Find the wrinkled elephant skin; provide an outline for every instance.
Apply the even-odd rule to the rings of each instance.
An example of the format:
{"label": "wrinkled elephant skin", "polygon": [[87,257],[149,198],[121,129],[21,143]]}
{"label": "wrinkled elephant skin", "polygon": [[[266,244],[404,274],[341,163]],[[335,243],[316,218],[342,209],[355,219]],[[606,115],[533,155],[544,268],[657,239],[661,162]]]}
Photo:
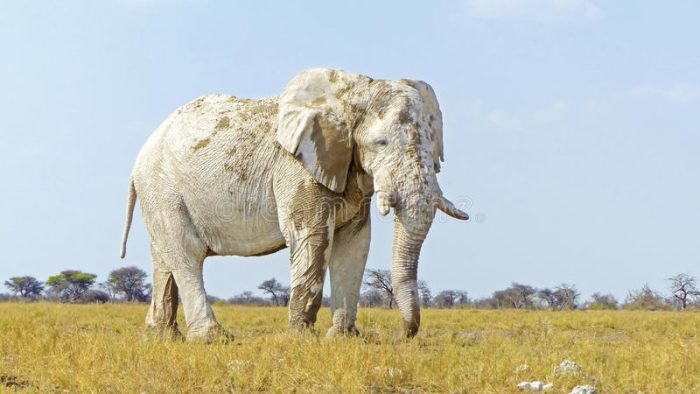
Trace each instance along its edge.
{"label": "wrinkled elephant skin", "polygon": [[438,208],[460,220],[468,217],[442,196],[436,176],[443,158],[442,117],[433,89],[425,82],[409,80],[387,81],[336,70],[312,68],[297,75],[277,97],[255,100],[219,95],[200,97],[177,110],[151,135],[139,153],[130,180],[126,226],[122,246],[122,258],[137,196],[150,237],[154,273],[152,301],[146,320],[146,327],[162,336],[177,336],[176,316],[179,298],[183,303],[188,339],[209,342],[228,335],[219,325],[206,298],[202,272],[204,258],[215,255],[260,256],[289,247],[291,259],[291,290],[288,321],[292,330],[312,329],[321,303],[326,268],[330,272],[333,325],[328,335],[356,333],[355,322],[361,284],[370,243],[370,198],[376,191],[378,210],[383,214],[395,209],[392,277],[407,336],[416,335],[420,321],[416,283],[419,252]]}

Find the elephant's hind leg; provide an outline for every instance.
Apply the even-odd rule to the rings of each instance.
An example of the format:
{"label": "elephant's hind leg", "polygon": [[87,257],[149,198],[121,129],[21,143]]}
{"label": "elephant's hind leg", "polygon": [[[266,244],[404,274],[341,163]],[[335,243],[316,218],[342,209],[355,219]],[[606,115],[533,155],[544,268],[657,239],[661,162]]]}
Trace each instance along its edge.
{"label": "elephant's hind leg", "polygon": [[216,319],[206,296],[203,279],[203,259],[195,260],[188,259],[178,264],[178,268],[173,270],[173,275],[180,290],[180,296],[182,301],[185,314],[185,320],[188,328],[187,341],[203,342],[210,343],[216,340],[220,340],[227,341],[233,337],[222,328]]}
{"label": "elephant's hind leg", "polygon": [[154,228],[158,231],[151,231],[153,241],[154,283],[154,296],[147,322],[156,326],[175,327],[175,321],[178,293],[183,306],[187,328],[187,340],[209,342],[221,337],[228,337],[215,318],[206,296],[203,279],[203,261],[207,254],[208,247],[199,237],[186,208],[181,204],[173,209],[161,209],[156,219],[149,228]]}
{"label": "elephant's hind leg", "polygon": [[[182,337],[177,325],[178,293],[178,289],[173,276],[171,272],[165,272],[155,267],[153,274],[153,283],[151,303],[146,319],[146,328],[148,332],[167,339],[178,339]],[[154,253],[154,259],[157,257]]]}

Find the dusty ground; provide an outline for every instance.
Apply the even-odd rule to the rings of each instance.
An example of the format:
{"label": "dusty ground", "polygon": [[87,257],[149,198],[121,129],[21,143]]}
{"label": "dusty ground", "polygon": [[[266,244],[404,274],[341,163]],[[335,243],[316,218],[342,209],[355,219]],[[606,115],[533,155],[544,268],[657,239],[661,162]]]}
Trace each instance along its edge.
{"label": "dusty ground", "polygon": [[[409,342],[399,339],[400,319],[397,311],[361,309],[359,325],[364,337],[331,339],[286,334],[287,311],[281,308],[216,307],[215,311],[221,323],[237,335],[233,343],[208,345],[140,339],[146,307],[142,305],[91,305],[9,304],[0,304],[0,392],[20,390],[31,392],[129,392],[133,393],[198,392],[386,392],[390,391],[504,393],[520,391],[515,387],[521,380],[554,382],[555,392],[567,392],[577,384],[594,384],[601,393],[700,393],[700,313],[599,311],[541,312],[450,310],[424,310],[421,334]],[[573,376],[555,375],[554,368],[564,359],[575,360],[584,370]],[[323,309],[317,326],[323,333],[330,326],[329,311]],[[515,372],[522,363],[530,366],[526,371]]]}

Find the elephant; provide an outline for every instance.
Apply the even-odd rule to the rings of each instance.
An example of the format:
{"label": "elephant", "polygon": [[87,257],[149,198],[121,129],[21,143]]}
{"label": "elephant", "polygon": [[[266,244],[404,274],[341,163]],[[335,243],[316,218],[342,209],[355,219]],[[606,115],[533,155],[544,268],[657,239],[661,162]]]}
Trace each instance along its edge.
{"label": "elephant", "polygon": [[219,94],[200,97],[176,110],[154,131],[140,151],[130,177],[126,219],[121,251],[123,259],[136,200],[140,199],[142,215],[150,235],[153,270],[152,300],[146,318],[146,327],[162,336],[180,335],[176,320],[179,298],[183,305],[187,329],[186,340],[209,342],[228,334],[217,321],[205,294],[202,263],[207,256],[259,256],[290,248],[291,288],[289,307],[290,331],[312,331],[321,304],[326,269],[330,276],[332,325],[327,335],[356,334],[357,306],[370,243],[370,200],[375,193],[378,211],[385,216],[394,208],[394,230],[391,269],[396,302],[403,318],[405,336],[412,337],[419,331],[420,313],[417,286],[417,269],[420,250],[438,209],[457,219],[467,220],[469,216],[444,197],[436,178],[443,157],[442,113],[431,85],[417,80],[379,80],[341,70],[319,68],[302,71],[290,81],[279,96],[262,99],[243,99]]}

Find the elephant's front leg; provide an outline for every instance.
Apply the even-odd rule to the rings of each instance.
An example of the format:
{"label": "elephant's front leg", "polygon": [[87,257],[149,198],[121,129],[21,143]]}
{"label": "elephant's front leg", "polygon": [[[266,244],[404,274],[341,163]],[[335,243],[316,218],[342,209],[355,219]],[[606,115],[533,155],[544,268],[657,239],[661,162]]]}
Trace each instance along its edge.
{"label": "elephant's front leg", "polygon": [[361,285],[370,244],[370,228],[369,205],[367,204],[366,209],[352,221],[336,231],[330,263],[331,303],[331,308],[333,324],[326,335],[331,336],[339,334],[350,334],[355,335],[359,334],[355,326]]}
{"label": "elephant's front leg", "polygon": [[287,241],[290,248],[291,272],[291,291],[289,305],[289,318],[290,330],[297,331],[313,330],[318,311],[322,303],[325,272],[327,268],[333,242],[335,219],[335,213],[332,204],[326,204],[317,199],[308,199],[304,201],[297,199],[297,204],[303,205],[303,208],[289,211],[288,217],[282,220],[282,224]]}

